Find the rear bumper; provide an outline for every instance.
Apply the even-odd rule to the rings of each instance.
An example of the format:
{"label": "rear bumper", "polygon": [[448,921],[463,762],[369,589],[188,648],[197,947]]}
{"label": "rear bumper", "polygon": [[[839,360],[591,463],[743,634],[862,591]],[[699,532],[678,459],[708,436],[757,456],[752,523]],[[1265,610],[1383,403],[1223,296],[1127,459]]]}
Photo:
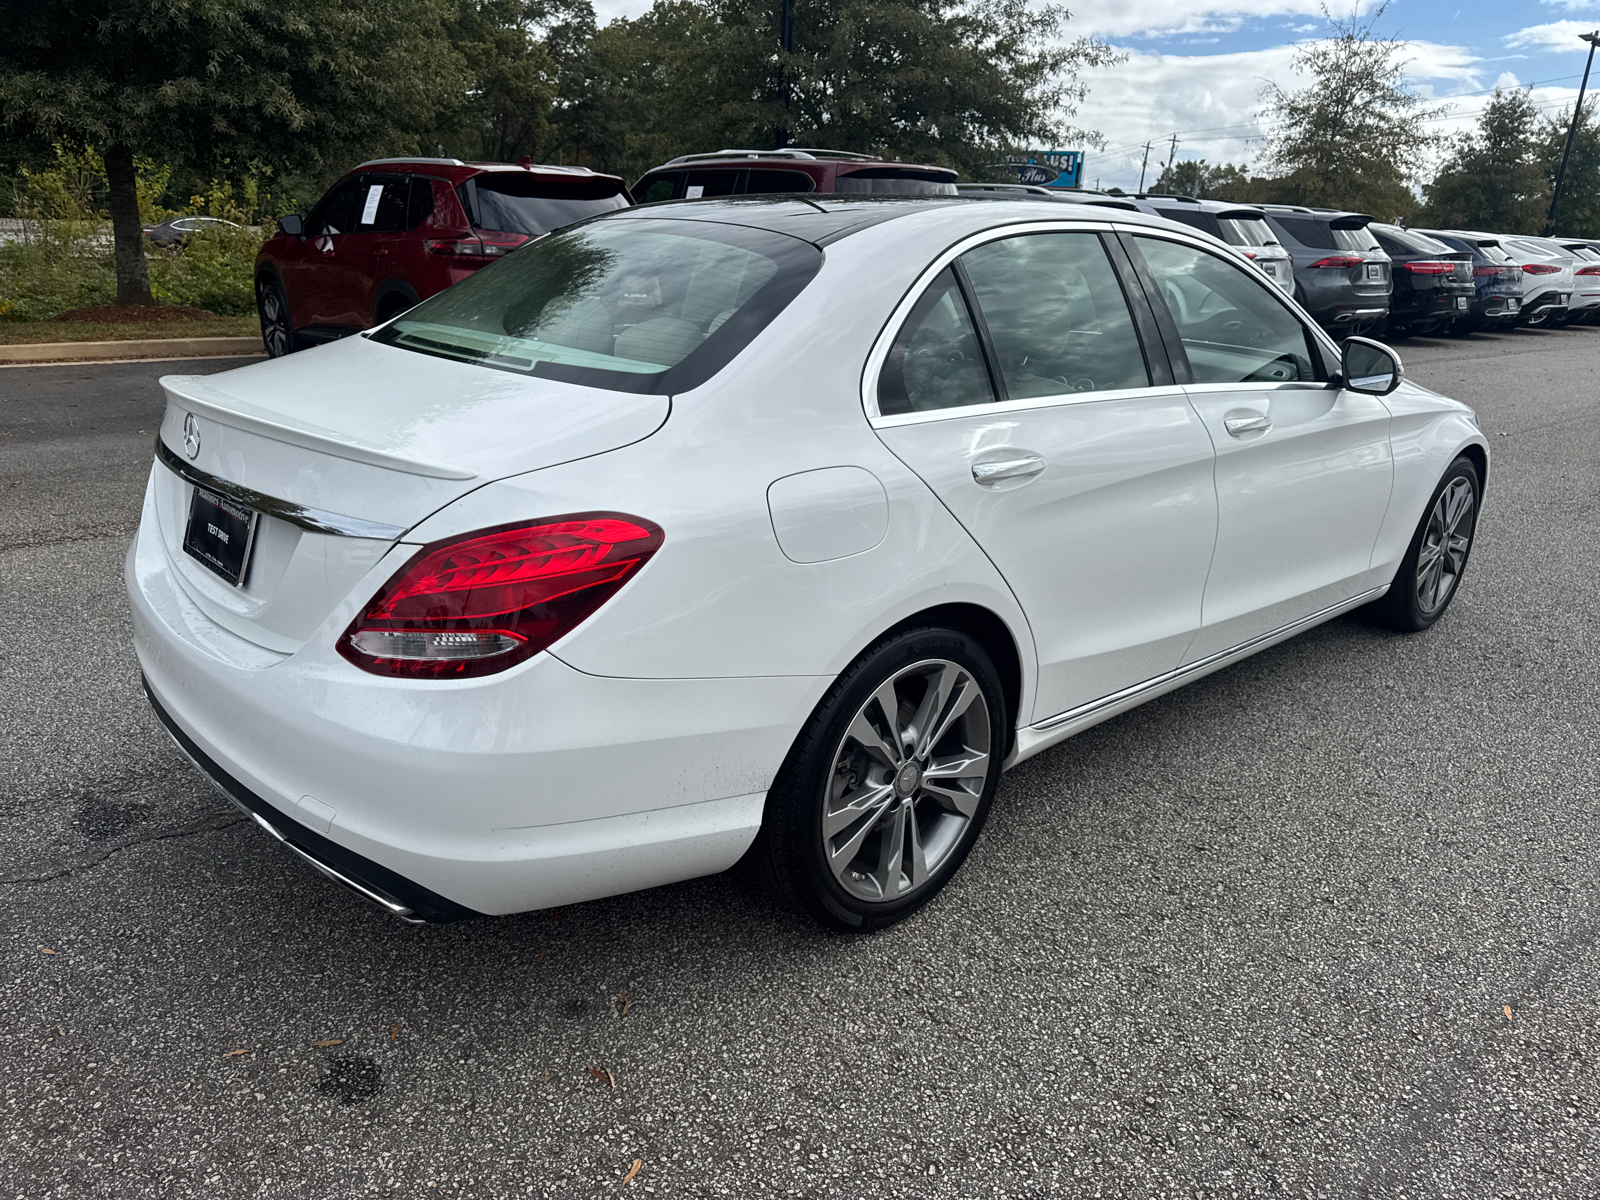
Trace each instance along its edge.
{"label": "rear bumper", "polygon": [[255,651],[184,604],[163,549],[146,523],[130,549],[125,572],[139,664],[156,711],[179,745],[233,801],[317,867],[407,919],[445,920],[558,906],[722,871],[738,860],[760,828],[767,786],[828,680],[810,676],[716,679],[623,679],[585,675],[546,652],[499,675],[464,681],[409,681],[369,675],[344,662],[332,648],[338,630],[322,630],[292,655]]}

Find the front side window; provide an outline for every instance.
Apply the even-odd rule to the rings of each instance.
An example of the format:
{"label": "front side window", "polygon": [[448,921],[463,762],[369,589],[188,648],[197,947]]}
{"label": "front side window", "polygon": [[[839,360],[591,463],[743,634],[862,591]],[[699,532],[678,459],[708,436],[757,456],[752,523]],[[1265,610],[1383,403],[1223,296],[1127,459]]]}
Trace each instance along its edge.
{"label": "front side window", "polygon": [[784,308],[821,267],[822,251],[801,240],[765,230],[687,221],[627,219],[586,225],[541,239],[422,303],[373,336],[374,340],[409,350],[598,387],[661,394],[697,386],[721,368]]}
{"label": "front side window", "polygon": [[643,204],[672,200],[683,177],[678,173],[666,173],[647,177],[636,184],[633,192],[636,203]]}
{"label": "front side window", "polygon": [[1150,378],[1134,322],[1116,274],[1099,235],[1092,232],[1052,232],[1009,237],[976,247],[961,258],[988,332],[1009,400],[1149,386]]}
{"label": "front side window", "polygon": [[991,402],[996,398],[979,339],[953,269],[947,267],[920,297],[891,348],[880,375],[878,401],[879,413],[890,415],[929,411]]}
{"label": "front side window", "polygon": [[1244,268],[1198,248],[1137,234],[1136,239],[1180,335],[1196,383],[1269,383],[1324,380],[1320,356],[1310,333],[1280,300],[1275,289],[1260,282]]}
{"label": "front side window", "polygon": [[319,202],[306,226],[309,236],[319,236],[349,233],[357,230],[367,191],[366,187],[360,178],[344,180],[334,186]]}

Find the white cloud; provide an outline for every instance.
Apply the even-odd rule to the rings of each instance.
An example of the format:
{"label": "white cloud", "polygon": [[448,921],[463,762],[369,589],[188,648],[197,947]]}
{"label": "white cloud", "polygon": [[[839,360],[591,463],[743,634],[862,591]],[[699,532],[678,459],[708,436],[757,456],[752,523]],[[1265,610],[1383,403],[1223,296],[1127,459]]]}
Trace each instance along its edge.
{"label": "white cloud", "polygon": [[[1154,143],[1145,182],[1151,184],[1171,152],[1171,135],[1178,131],[1177,159],[1203,158],[1212,163],[1253,161],[1263,146],[1263,131],[1258,120],[1261,88],[1269,81],[1292,91],[1307,82],[1292,71],[1295,44],[1253,51],[1199,56],[1157,54],[1124,47],[1128,62],[1084,74],[1091,90],[1073,123],[1099,132],[1107,139],[1107,151],[1088,151],[1087,176],[1091,186],[1096,175],[1104,186],[1137,187],[1146,139]],[[1407,76],[1419,93],[1439,103],[1450,103],[1451,94],[1482,91],[1485,86],[1477,58],[1463,47],[1417,41],[1408,48]],[[1452,107],[1471,115],[1433,122],[1431,127],[1448,129],[1475,120],[1482,98],[1458,101]]]}
{"label": "white cloud", "polygon": [[[1250,20],[1278,16],[1320,16],[1322,0],[1137,0],[1079,0],[1068,5],[1072,14],[1069,30],[1076,35],[1090,34],[1110,38],[1161,36],[1185,33],[1226,32],[1238,29]],[[1359,15],[1372,7],[1374,0],[1356,0],[1352,10]]]}
{"label": "white cloud", "polygon": [[1562,20],[1550,23],[1525,27],[1503,38],[1507,46],[1514,48],[1533,48],[1578,51],[1582,44],[1578,35],[1595,31],[1595,21]]}
{"label": "white cloud", "polygon": [[1600,11],[1600,0],[1543,0],[1544,5],[1573,12],[1594,11]]}

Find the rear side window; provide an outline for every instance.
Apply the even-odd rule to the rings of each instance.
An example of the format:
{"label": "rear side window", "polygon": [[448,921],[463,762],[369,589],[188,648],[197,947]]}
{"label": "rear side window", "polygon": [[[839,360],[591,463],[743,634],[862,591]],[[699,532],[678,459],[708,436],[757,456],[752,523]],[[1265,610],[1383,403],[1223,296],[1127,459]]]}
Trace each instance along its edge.
{"label": "rear side window", "polygon": [[1214,236],[1220,236],[1220,228],[1216,217],[1212,214],[1192,209],[1162,207],[1157,209],[1158,215],[1167,219],[1179,222]]}
{"label": "rear side window", "polygon": [[1476,250],[1486,261],[1498,264],[1511,264],[1513,261],[1509,254],[1497,243],[1485,243],[1476,243]]}
{"label": "rear side window", "polygon": [[891,167],[873,167],[838,173],[835,180],[835,191],[839,193],[864,193],[894,195],[957,195],[955,176],[941,172],[920,171],[913,168]]}
{"label": "rear side window", "polygon": [[692,170],[686,173],[683,199],[691,199],[718,197],[741,194],[744,172],[743,168],[730,170]]}
{"label": "rear side window", "polygon": [[409,191],[405,229],[413,229],[427,221],[435,212],[434,180],[423,177],[412,177]]}
{"label": "rear side window", "polygon": [[1136,239],[1177,328],[1197,383],[1273,383],[1322,380],[1320,357],[1309,332],[1280,300],[1276,290],[1242,268],[1198,248],[1136,234]]}
{"label": "rear side window", "polygon": [[358,229],[362,232],[399,232],[407,229],[409,195],[411,180],[405,176],[376,177],[368,175],[363,181],[362,210],[359,217]]}
{"label": "rear side window", "polygon": [[1447,244],[1417,232],[1398,228],[1371,229],[1380,248],[1392,255],[1406,255],[1415,254],[1434,255],[1457,252]]}
{"label": "rear side window", "polygon": [[519,171],[480,173],[457,188],[463,205],[476,229],[535,237],[575,222],[628,205],[615,180],[600,178],[553,179]]}
{"label": "rear side window", "polygon": [[1269,223],[1278,227],[1291,241],[1316,249],[1332,249],[1336,248],[1331,229],[1325,223],[1309,218],[1278,216],[1269,217]]}
{"label": "rear side window", "polygon": [[947,267],[921,296],[893,344],[881,372],[878,397],[880,414],[891,415],[945,409],[992,402],[996,396],[975,327],[953,269]]}
{"label": "rear side window", "polygon": [[1009,400],[1149,386],[1150,379],[1132,316],[1111,262],[1098,234],[1065,232],[1022,235],[991,242],[970,250],[961,260],[971,282]]}
{"label": "rear side window", "polygon": [[805,241],[764,230],[689,221],[630,219],[587,225],[540,239],[414,308],[374,336],[374,340],[414,351],[613,390],[663,394],[698,386],[726,364],[798,294],[820,268],[822,252]]}

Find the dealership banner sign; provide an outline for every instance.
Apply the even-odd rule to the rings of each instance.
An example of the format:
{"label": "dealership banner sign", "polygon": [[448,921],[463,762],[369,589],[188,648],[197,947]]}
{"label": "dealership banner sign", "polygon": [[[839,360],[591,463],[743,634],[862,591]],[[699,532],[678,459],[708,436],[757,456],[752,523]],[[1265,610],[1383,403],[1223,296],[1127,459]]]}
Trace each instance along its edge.
{"label": "dealership banner sign", "polygon": [[1020,183],[1060,187],[1076,188],[1081,186],[1084,154],[1078,150],[1030,150],[1009,154],[1005,163],[998,164],[1016,171]]}

